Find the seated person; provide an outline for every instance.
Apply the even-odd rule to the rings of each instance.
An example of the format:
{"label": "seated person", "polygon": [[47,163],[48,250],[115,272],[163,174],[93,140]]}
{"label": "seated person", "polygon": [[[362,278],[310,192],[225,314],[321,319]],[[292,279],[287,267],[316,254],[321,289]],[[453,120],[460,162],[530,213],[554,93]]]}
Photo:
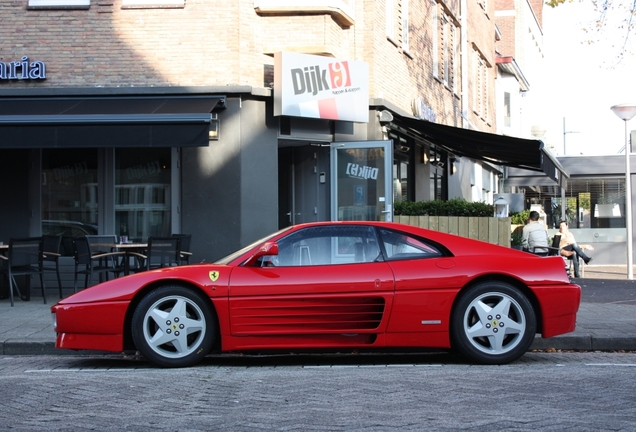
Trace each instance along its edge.
{"label": "seated person", "polygon": [[561,234],[561,238],[559,246],[561,250],[561,255],[566,257],[572,260],[574,265],[574,277],[580,277],[579,272],[579,257],[583,259],[587,265],[593,259],[585,254],[583,250],[585,249],[590,250],[595,250],[591,245],[578,245],[573,235],[569,230],[568,225],[566,221],[561,221],[559,225],[559,230]]}
{"label": "seated person", "polygon": [[529,221],[524,227],[522,233],[522,247],[529,252],[544,256],[548,254],[548,236],[544,225],[539,220],[540,216],[537,211],[531,211],[529,215]]}

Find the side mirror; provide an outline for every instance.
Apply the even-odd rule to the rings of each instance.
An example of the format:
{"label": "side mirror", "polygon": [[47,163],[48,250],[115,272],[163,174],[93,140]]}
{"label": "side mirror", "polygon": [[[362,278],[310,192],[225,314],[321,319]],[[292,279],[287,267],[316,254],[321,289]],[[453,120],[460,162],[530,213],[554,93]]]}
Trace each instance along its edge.
{"label": "side mirror", "polygon": [[278,244],[275,242],[265,242],[262,246],[258,248],[255,252],[248,260],[244,262],[243,266],[251,266],[259,259],[264,256],[277,255],[279,254]]}

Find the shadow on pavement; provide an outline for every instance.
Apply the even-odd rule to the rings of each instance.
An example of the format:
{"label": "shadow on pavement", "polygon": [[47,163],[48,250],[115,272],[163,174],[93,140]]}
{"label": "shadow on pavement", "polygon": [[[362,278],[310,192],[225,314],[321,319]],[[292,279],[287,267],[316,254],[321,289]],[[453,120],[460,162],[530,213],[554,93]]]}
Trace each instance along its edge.
{"label": "shadow on pavement", "polygon": [[[234,354],[212,355],[206,357],[194,368],[215,366],[230,367],[259,367],[292,366],[304,367],[311,366],[321,367],[340,366],[376,366],[425,365],[452,364],[467,364],[461,358],[449,352],[434,352],[400,353],[347,353],[313,354],[306,353],[296,354],[291,353],[279,354]],[[101,370],[106,369],[163,369],[153,365],[140,356],[134,355],[122,354],[118,355],[80,356],[72,358],[66,357],[64,363],[64,368]]]}

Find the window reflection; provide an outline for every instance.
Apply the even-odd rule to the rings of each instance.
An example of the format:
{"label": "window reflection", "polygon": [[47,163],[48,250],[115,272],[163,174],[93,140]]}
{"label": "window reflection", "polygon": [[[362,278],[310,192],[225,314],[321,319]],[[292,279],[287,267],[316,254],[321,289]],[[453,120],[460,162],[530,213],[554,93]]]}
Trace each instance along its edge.
{"label": "window reflection", "polygon": [[164,149],[117,149],[115,153],[115,226],[117,234],[127,237],[129,241],[145,241],[151,236],[167,236],[171,234],[171,151],[168,147]]}
{"label": "window reflection", "polygon": [[429,183],[430,187],[430,200],[443,200],[447,199],[447,192],[445,184],[445,171],[444,167],[446,158],[446,155],[431,149],[430,156],[430,179]]}
{"label": "window reflection", "polygon": [[380,220],[385,217],[382,212],[384,208],[384,202],[379,199],[385,195],[384,181],[385,177],[384,160],[384,150],[381,146],[376,148],[355,148],[343,150],[339,150],[338,161],[338,189],[337,198],[338,220]]}
{"label": "window reflection", "polygon": [[97,234],[98,212],[97,153],[96,149],[42,150],[42,234],[62,236],[62,241],[60,253],[67,256],[72,255],[72,238],[90,234]]}
{"label": "window reflection", "polygon": [[315,227],[298,231],[278,241],[279,254],[266,260],[267,264],[260,263],[264,266],[307,266],[345,264],[373,262],[377,259],[380,253],[374,228],[365,226],[328,226],[324,227]]}

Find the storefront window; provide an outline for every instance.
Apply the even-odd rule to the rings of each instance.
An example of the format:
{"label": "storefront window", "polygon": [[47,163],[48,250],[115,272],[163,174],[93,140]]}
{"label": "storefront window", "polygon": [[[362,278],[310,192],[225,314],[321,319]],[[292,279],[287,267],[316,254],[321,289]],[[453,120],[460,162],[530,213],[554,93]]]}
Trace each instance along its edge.
{"label": "storefront window", "polygon": [[625,183],[623,178],[604,178],[600,179],[572,179],[567,182],[565,209],[563,211],[561,196],[550,196],[553,191],[545,187],[525,188],[525,197],[528,202],[540,204],[546,209],[548,226],[557,229],[564,213],[570,228],[625,228]]}
{"label": "storefront window", "polygon": [[171,234],[171,151],[168,147],[161,149],[117,149],[115,153],[115,230],[118,235],[127,237],[129,241],[145,241],[151,236],[167,236]]}
{"label": "storefront window", "polygon": [[445,186],[445,171],[444,167],[445,163],[446,155],[431,149],[430,156],[430,165],[431,163],[429,184],[430,190],[430,196],[431,200],[442,200],[446,199]]}
{"label": "storefront window", "polygon": [[97,234],[98,198],[97,165],[97,149],[42,150],[42,234],[47,235],[53,235],[62,236],[61,253],[65,255],[72,255],[72,238],[89,234]]}
{"label": "storefront window", "polygon": [[409,171],[408,169],[409,165],[407,161],[401,161],[396,157],[394,160],[393,170],[394,192],[394,201],[410,201],[409,186]]}
{"label": "storefront window", "polygon": [[545,211],[549,237],[555,235],[559,229],[559,221],[565,218],[577,241],[582,244],[611,243],[624,243],[626,238],[625,209],[625,182],[623,177],[616,177],[592,178],[572,178],[567,181],[567,187],[564,192],[565,203],[561,197],[561,189],[555,186],[535,186],[523,188],[506,187],[506,193],[518,194],[526,199],[524,209],[529,209],[533,206],[538,206]]}
{"label": "storefront window", "polygon": [[392,185],[390,151],[390,141],[376,141],[355,142],[332,144],[332,166],[331,177],[333,190],[332,197],[332,220],[386,220],[388,213],[390,219],[392,200]]}

